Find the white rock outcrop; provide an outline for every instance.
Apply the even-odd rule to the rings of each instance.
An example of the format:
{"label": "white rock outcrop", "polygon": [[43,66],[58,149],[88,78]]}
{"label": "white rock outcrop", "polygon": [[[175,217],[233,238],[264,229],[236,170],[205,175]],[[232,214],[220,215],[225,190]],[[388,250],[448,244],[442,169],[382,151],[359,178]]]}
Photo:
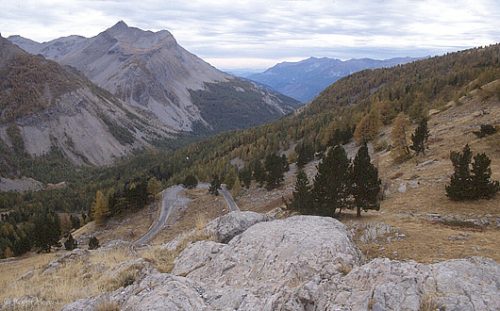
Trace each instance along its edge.
{"label": "white rock outcrop", "polygon": [[63,310],[93,310],[104,301],[114,301],[123,310],[281,310],[297,311],[330,310],[416,310],[428,309],[465,310],[500,310],[500,299],[498,295],[500,284],[500,267],[495,261],[478,257],[453,260],[427,265],[411,261],[403,262],[380,258],[365,264],[359,250],[354,244],[347,229],[343,224],[332,218],[309,216],[296,216],[285,219],[257,223],[233,238],[226,244],[210,241],[202,241],[191,244],[177,257],[172,274],[154,272],[129,286],[93,298],[81,300],[67,306]]}

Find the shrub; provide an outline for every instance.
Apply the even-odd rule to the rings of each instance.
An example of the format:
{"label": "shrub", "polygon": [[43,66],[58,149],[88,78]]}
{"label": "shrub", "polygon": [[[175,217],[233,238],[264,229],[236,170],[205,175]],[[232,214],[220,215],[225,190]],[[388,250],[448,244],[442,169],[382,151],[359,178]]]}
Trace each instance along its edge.
{"label": "shrub", "polygon": [[89,243],[89,250],[94,250],[100,247],[99,242],[99,240],[94,236],[90,238]]}
{"label": "shrub", "polygon": [[479,131],[473,131],[473,132],[478,138],[482,138],[486,136],[491,135],[497,132],[496,128],[493,125],[489,124],[482,124]]}
{"label": "shrub", "polygon": [[196,177],[192,175],[187,175],[189,176],[186,176],[183,182],[183,186],[188,189],[193,189],[198,185],[198,181]]}
{"label": "shrub", "polygon": [[72,250],[76,248],[77,248],[78,243],[77,242],[73,237],[72,234],[69,234],[64,244],[66,250]]}

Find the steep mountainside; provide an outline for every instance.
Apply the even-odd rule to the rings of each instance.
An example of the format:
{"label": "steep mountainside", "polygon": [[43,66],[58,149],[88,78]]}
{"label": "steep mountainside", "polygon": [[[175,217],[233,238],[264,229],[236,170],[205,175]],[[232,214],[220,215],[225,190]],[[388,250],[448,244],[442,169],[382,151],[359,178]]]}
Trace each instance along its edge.
{"label": "steep mountainside", "polygon": [[93,82],[135,107],[141,107],[155,115],[165,126],[176,132],[187,131],[220,131],[247,127],[275,119],[290,112],[299,104],[292,99],[272,92],[247,81],[241,80],[218,70],[178,45],[172,34],[165,30],[157,32],[146,31],[127,26],[123,21],[92,38],[72,37],[62,38],[36,45],[33,41],[11,36],[11,40],[30,53],[39,53],[62,64],[74,67],[83,73]]}
{"label": "steep mountainside", "polygon": [[298,62],[286,62],[280,63],[264,71],[266,72],[248,75],[248,78],[257,82],[265,84],[282,93],[303,102],[309,102],[325,88],[339,79],[361,70],[374,68],[389,67],[410,62],[416,59],[411,58],[396,58],[384,60],[364,59],[352,59],[344,61],[325,57],[321,58],[312,57]]}
{"label": "steep mountainside", "polygon": [[15,173],[23,161],[29,160],[30,156],[38,156],[46,154],[57,149],[63,153],[66,158],[77,164],[85,163],[99,165],[111,163],[113,158],[123,156],[135,148],[149,145],[148,141],[157,137],[165,137],[169,133],[154,126],[155,122],[149,118],[141,110],[127,107],[119,100],[104,90],[100,89],[73,69],[63,67],[55,62],[27,53],[0,36],[0,167],[3,176]]}

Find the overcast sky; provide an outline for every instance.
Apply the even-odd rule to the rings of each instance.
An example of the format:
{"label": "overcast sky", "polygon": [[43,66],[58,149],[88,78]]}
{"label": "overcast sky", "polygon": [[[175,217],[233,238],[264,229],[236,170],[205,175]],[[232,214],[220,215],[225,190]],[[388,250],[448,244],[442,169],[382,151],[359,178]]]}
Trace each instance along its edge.
{"label": "overcast sky", "polygon": [[366,57],[382,59],[398,56],[423,56],[439,54],[475,46],[491,44],[500,41],[500,0],[395,1],[383,0],[254,0],[250,1],[224,0],[203,1],[191,0],[176,1],[172,0],[108,0],[0,0],[0,33],[5,37],[16,34],[38,41],[47,41],[58,37],[75,34],[91,37],[121,20],[132,26],[154,31],[168,29],[182,46],[221,69],[265,68],[285,60],[294,61],[310,57],[334,57],[343,59]]}

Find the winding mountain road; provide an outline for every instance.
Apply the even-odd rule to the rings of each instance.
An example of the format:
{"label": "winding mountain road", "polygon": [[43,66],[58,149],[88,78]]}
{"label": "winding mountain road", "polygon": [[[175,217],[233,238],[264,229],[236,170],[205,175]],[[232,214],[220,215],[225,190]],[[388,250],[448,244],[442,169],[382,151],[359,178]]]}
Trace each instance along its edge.
{"label": "winding mountain road", "polygon": [[[162,191],[162,199],[159,216],[153,223],[147,232],[141,237],[134,242],[134,245],[139,246],[144,245],[151,241],[165,226],[173,210],[182,207],[186,207],[190,200],[181,192],[185,189],[181,185],[177,185],[168,188]],[[226,202],[230,211],[240,211],[231,194],[227,189],[225,185],[222,185],[220,191]],[[208,189],[209,184],[201,183],[197,187],[203,189]]]}

